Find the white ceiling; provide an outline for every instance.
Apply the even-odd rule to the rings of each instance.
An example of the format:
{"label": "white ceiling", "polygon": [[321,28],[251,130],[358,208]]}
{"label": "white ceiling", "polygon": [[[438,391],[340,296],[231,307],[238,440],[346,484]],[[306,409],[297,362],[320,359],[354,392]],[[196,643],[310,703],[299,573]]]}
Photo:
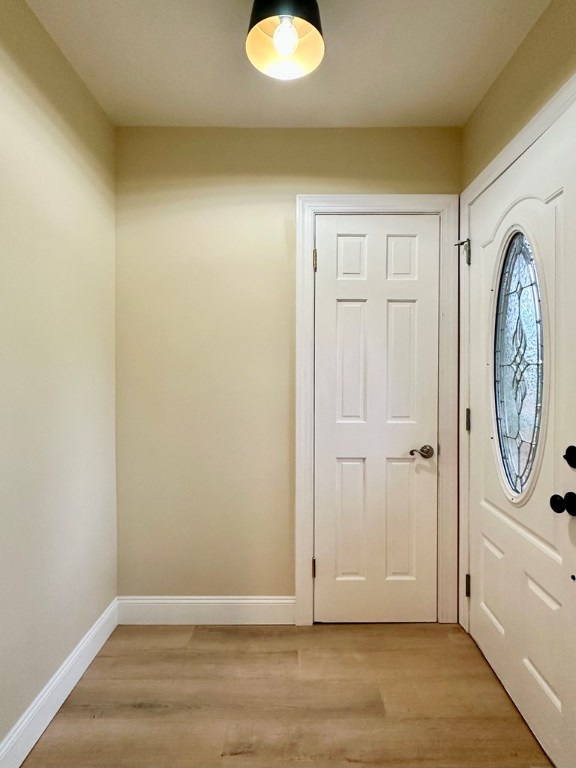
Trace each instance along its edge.
{"label": "white ceiling", "polygon": [[319,0],[327,52],[318,71],[300,81],[278,82],[259,74],[248,62],[243,49],[252,0],[27,0],[29,5],[114,122],[121,125],[275,127],[458,126],[463,124],[548,4],[550,0]]}

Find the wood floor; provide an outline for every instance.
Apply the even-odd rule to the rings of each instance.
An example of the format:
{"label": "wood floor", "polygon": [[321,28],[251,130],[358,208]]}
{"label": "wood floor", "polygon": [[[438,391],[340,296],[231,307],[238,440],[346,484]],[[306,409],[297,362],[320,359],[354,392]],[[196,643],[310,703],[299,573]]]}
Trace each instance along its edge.
{"label": "wood floor", "polygon": [[25,768],[282,768],[289,766],[328,768],[368,766],[435,768],[512,768],[538,768],[551,765],[471,639],[457,625],[407,625],[317,625],[313,627],[118,627],[24,763]]}

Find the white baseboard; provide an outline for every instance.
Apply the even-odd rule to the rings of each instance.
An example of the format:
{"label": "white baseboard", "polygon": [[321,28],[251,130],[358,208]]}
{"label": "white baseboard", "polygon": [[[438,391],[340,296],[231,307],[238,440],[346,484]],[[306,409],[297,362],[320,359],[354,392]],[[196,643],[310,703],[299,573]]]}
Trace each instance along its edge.
{"label": "white baseboard", "polygon": [[0,743],[0,768],[19,768],[33,747],[110,635],[118,624],[229,624],[294,624],[294,597],[203,597],[145,597],[137,596],[116,598],[81,640],[10,731]]}
{"label": "white baseboard", "polygon": [[33,747],[101,648],[117,625],[117,600],[113,601],[73,650],[0,744],[0,768],[19,768]]}
{"label": "white baseboard", "polygon": [[217,596],[126,596],[118,598],[118,624],[178,625],[197,624],[201,625],[284,624],[294,624],[294,597],[242,596],[221,597]]}

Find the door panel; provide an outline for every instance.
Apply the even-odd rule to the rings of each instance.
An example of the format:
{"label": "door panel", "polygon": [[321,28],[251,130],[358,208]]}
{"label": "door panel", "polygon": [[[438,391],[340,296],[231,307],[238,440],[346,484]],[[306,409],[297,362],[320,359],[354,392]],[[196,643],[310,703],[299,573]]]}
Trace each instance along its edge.
{"label": "door panel", "polygon": [[[576,665],[574,655],[574,616],[576,605],[576,585],[572,578],[576,562],[576,519],[553,513],[549,505],[550,495],[576,489],[576,473],[561,459],[567,445],[576,441],[576,418],[573,406],[574,380],[569,384],[566,377],[574,375],[575,346],[571,338],[576,328],[576,272],[574,258],[565,259],[564,248],[566,233],[576,234],[576,166],[572,147],[576,116],[573,110],[554,126],[469,207],[469,228],[473,252],[470,276],[470,404],[473,418],[470,439],[470,545],[472,586],[470,625],[472,634],[551,758],[562,768],[576,765]],[[498,444],[495,408],[494,332],[498,286],[506,244],[515,231],[524,232],[532,248],[542,300],[543,354],[543,393],[539,444],[532,473],[532,483],[522,495],[515,494],[505,480]],[[516,331],[517,351],[511,363],[518,383],[517,398],[526,394],[522,388],[525,345],[520,321]]]}
{"label": "door panel", "polygon": [[318,215],[316,233],[318,268],[316,277],[315,498],[315,555],[317,563],[315,586],[315,621],[436,621],[437,544],[437,459],[410,455],[410,449],[437,444],[439,225],[438,215]]}

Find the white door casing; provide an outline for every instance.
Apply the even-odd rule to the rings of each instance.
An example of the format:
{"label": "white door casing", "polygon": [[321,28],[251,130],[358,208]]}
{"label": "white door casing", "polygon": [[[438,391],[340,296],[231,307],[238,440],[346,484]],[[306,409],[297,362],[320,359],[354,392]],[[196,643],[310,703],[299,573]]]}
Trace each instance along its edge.
{"label": "white door casing", "polygon": [[439,503],[438,530],[438,621],[454,622],[457,616],[457,437],[457,315],[458,277],[457,256],[454,244],[457,238],[457,197],[450,195],[402,195],[398,196],[316,196],[298,197],[297,308],[296,363],[297,372],[296,439],[296,624],[310,624],[313,620],[313,593],[312,566],[314,523],[314,297],[315,281],[312,263],[316,217],[325,214],[433,214],[440,218],[440,346],[439,441],[441,455],[437,457],[440,469],[438,493]]}
{"label": "white door casing", "polygon": [[[543,746],[559,768],[576,765],[576,657],[574,653],[576,622],[576,518],[555,514],[549,507],[549,496],[576,490],[576,470],[570,469],[562,457],[567,446],[576,442],[576,414],[573,404],[576,370],[576,354],[573,338],[576,327],[576,262],[571,253],[571,243],[576,242],[576,159],[573,151],[576,111],[574,106],[482,193],[468,201],[465,216],[473,252],[469,280],[468,400],[472,414],[468,465],[471,595],[470,606],[470,631]],[[501,470],[494,412],[494,329],[497,286],[506,244],[515,231],[524,232],[533,249],[542,299],[544,390],[540,441],[530,487],[519,497],[509,491]]]}
{"label": "white door casing", "polygon": [[[315,620],[325,622],[437,621],[437,462],[439,215],[366,215],[319,215],[316,219],[317,263],[315,317]],[[428,459],[408,452],[427,443],[435,453]]]}

